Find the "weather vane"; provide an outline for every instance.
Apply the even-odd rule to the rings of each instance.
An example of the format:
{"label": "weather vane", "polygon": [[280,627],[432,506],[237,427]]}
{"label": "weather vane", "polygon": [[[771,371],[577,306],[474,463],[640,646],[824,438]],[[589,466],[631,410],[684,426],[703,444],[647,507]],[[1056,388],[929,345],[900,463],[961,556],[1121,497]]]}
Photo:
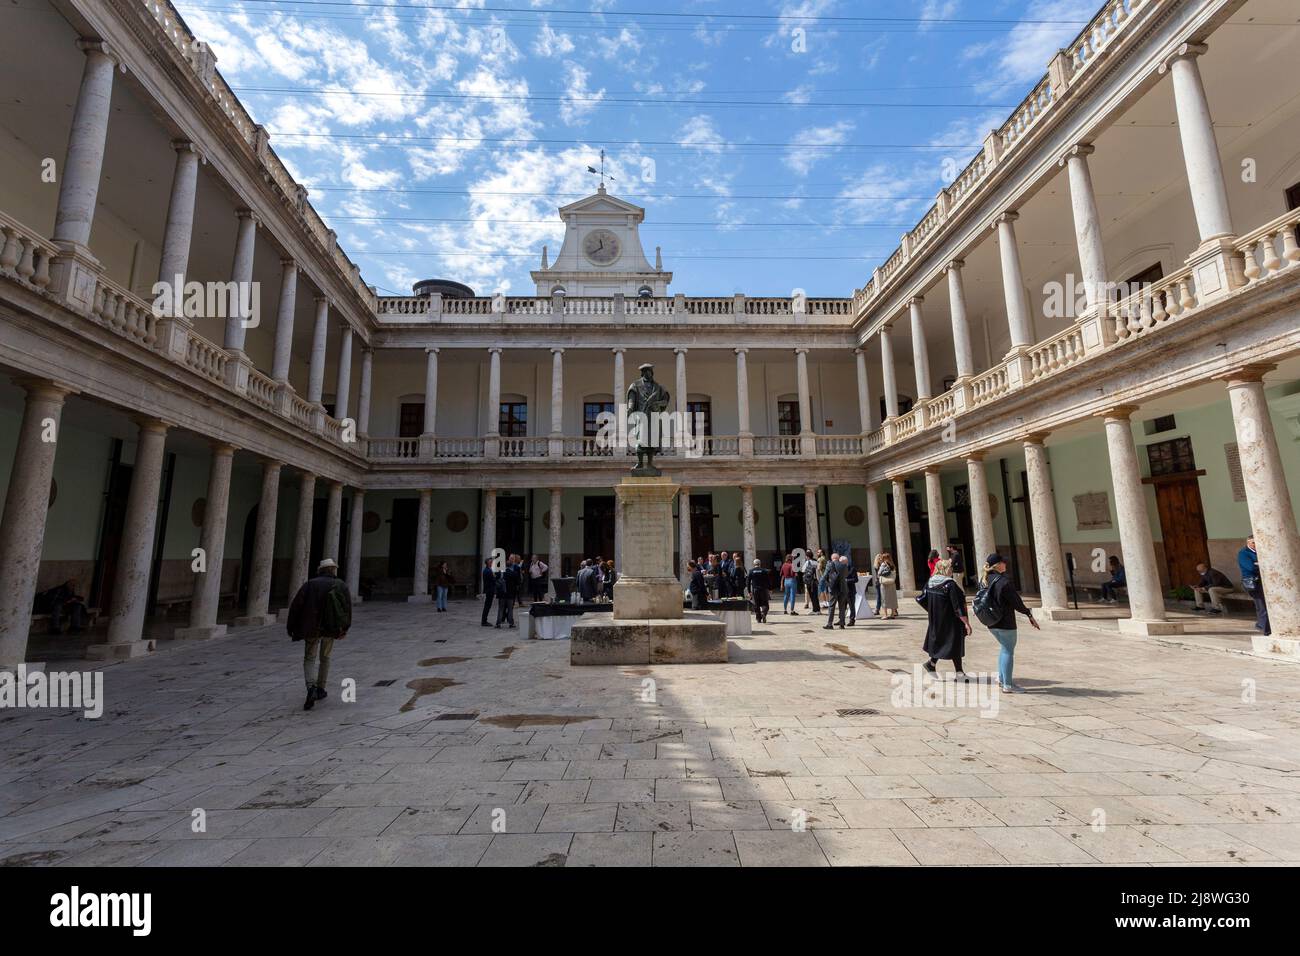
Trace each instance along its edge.
{"label": "weather vane", "polygon": [[586,168],[589,173],[598,175],[600,178],[600,186],[603,190],[607,177],[610,182],[617,181],[611,176],[606,177],[605,168],[606,153],[603,147],[600,152],[600,166],[599,170],[589,164]]}

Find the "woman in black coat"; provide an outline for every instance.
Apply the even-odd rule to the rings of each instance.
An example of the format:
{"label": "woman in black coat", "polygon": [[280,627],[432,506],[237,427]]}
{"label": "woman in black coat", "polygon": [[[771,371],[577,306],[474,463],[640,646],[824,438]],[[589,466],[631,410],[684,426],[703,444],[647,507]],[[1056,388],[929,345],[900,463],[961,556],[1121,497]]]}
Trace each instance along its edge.
{"label": "woman in black coat", "polygon": [[969,681],[962,668],[965,639],[971,632],[964,591],[951,576],[951,561],[942,558],[937,563],[924,591],[916,600],[928,612],[928,626],[923,647],[929,658],[923,666],[933,675],[936,671],[937,661],[943,659],[953,660],[957,680]]}

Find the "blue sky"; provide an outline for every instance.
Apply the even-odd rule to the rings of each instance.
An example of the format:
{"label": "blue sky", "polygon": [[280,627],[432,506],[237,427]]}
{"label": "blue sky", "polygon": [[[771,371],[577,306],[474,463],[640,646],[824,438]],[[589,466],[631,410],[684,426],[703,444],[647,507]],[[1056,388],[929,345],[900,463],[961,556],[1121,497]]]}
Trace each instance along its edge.
{"label": "blue sky", "polygon": [[554,210],[594,190],[597,179],[585,171],[606,148],[611,192],[647,208],[641,237],[651,258],[659,245],[677,293],[851,296],[931,203],[935,195],[1044,73],[1049,57],[1073,38],[1100,7],[1100,0],[772,0],[659,3],[655,0],[487,0],[481,3],[412,0],[174,0],[190,27],[217,52],[218,67],[257,121],[267,125],[275,147],[370,283],[386,294],[408,294],[412,281],[437,276],[467,282],[479,293],[533,294],[528,272],[538,266],[543,243],[556,250],[563,231]]}

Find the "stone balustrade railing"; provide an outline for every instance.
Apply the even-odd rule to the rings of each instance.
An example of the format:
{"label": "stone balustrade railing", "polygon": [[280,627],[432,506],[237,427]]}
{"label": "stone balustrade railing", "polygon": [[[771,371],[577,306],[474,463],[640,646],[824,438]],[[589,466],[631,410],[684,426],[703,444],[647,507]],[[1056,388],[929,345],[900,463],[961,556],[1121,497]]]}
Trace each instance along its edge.
{"label": "stone balustrade railing", "polygon": [[1068,328],[1045,342],[1034,347],[1028,352],[1030,367],[1029,372],[1031,379],[1037,379],[1053,374],[1083,359],[1085,352],[1082,332],[1077,325]]}
{"label": "stone balustrade railing", "polygon": [[254,368],[249,369],[246,393],[249,400],[269,410],[275,410],[277,406],[277,384],[273,379]]}
{"label": "stone balustrade railing", "polygon": [[1297,239],[1297,232],[1300,228],[1300,209],[1292,210],[1237,240],[1236,247],[1242,258],[1244,278],[1248,286],[1287,270],[1300,260],[1300,243]]}
{"label": "stone balustrade railing", "polygon": [[799,436],[754,436],[754,451],[756,456],[771,457],[788,457],[801,455],[802,446]]}
{"label": "stone balustrade railing", "polygon": [[368,438],[366,445],[366,455],[372,460],[408,460],[420,458],[421,453],[421,439],[417,437],[413,438],[405,437],[384,437],[380,438]]}
{"label": "stone balustrade railing", "polygon": [[1100,60],[1100,54],[1118,38],[1125,35],[1130,24],[1174,0],[1110,0],[1076,38],[1052,60],[1047,73],[1010,115],[1006,122],[987,138],[983,147],[957,175],[915,227],[904,235],[899,247],[874,273],[871,280],[853,296],[854,316],[859,321],[866,320],[872,306],[904,271],[904,267],[924,245],[935,241],[954,212],[965,205],[991,177],[994,169],[1004,165],[1027,139],[1029,132],[1053,114],[1068,88]]}
{"label": "stone balustrade railing", "polygon": [[1156,282],[1146,284],[1139,290],[1111,306],[1109,312],[1113,317],[1115,337],[1121,343],[1134,340],[1153,330],[1196,310],[1198,302],[1193,271],[1190,267],[1185,267]]}
{"label": "stone balustrade railing", "polygon": [[464,438],[437,438],[433,440],[432,455],[436,458],[446,459],[467,458],[481,458],[484,454],[484,442],[482,438],[466,437]]}
{"label": "stone balustrade railing", "polygon": [[58,250],[50,243],[15,220],[0,212],[0,273],[38,291],[44,291],[50,284],[50,265]]}
{"label": "stone balustrade railing", "polygon": [[229,353],[191,330],[190,329],[186,339],[186,346],[184,362],[187,366],[214,381],[224,383],[226,376],[226,367],[229,361]]}
{"label": "stone balustrade railing", "polygon": [[456,299],[433,296],[384,296],[377,299],[376,312],[381,322],[422,322],[503,320],[513,316],[547,317],[559,314],[566,319],[600,321],[619,320],[661,322],[668,316],[692,317],[731,316],[737,321],[777,321],[801,316],[848,326],[855,312],[854,300],[849,298],[767,297],[675,297],[570,296],[566,297],[486,296]]}
{"label": "stone balustrade railing", "polygon": [[122,336],[136,340],[151,348],[157,343],[157,320],[151,305],[100,274],[96,279],[89,310],[92,319]]}
{"label": "stone balustrade railing", "polygon": [[855,456],[861,454],[862,444],[860,436],[856,435],[833,435],[829,436],[817,436],[815,441],[816,453],[820,456],[842,456],[846,455]]}

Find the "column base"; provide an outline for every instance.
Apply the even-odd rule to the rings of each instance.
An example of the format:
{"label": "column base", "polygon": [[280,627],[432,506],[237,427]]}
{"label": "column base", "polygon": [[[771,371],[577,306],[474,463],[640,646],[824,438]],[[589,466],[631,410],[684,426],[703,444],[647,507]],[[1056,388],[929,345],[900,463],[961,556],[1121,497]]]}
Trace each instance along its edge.
{"label": "column base", "polygon": [[227,632],[227,625],[221,624],[203,626],[180,628],[173,633],[173,640],[206,640],[225,636]]}
{"label": "column base", "polygon": [[[1300,662],[1300,639],[1274,636],[1254,635],[1252,639],[1252,647],[1255,654],[1272,658],[1282,656]],[[34,665],[28,665],[29,669]]]}
{"label": "column base", "polygon": [[1158,636],[1184,633],[1182,624],[1165,620],[1140,620],[1130,618],[1118,620],[1119,633],[1140,636]]}
{"label": "column base", "polygon": [[432,603],[432,596],[427,594],[414,594],[407,597],[407,603],[416,604],[425,604]]}
{"label": "column base", "polygon": [[1070,608],[1058,607],[1043,608],[1032,608],[1033,616],[1039,620],[1054,621],[1079,620],[1083,616],[1082,611]]}
{"label": "column base", "polygon": [[258,627],[267,626],[276,623],[278,619],[276,614],[268,612],[263,614],[237,617],[234,621],[235,626],[246,627]]}
{"label": "column base", "polygon": [[85,660],[126,660],[146,655],[155,651],[157,643],[152,638],[130,641],[114,642],[90,645],[85,649]]}

